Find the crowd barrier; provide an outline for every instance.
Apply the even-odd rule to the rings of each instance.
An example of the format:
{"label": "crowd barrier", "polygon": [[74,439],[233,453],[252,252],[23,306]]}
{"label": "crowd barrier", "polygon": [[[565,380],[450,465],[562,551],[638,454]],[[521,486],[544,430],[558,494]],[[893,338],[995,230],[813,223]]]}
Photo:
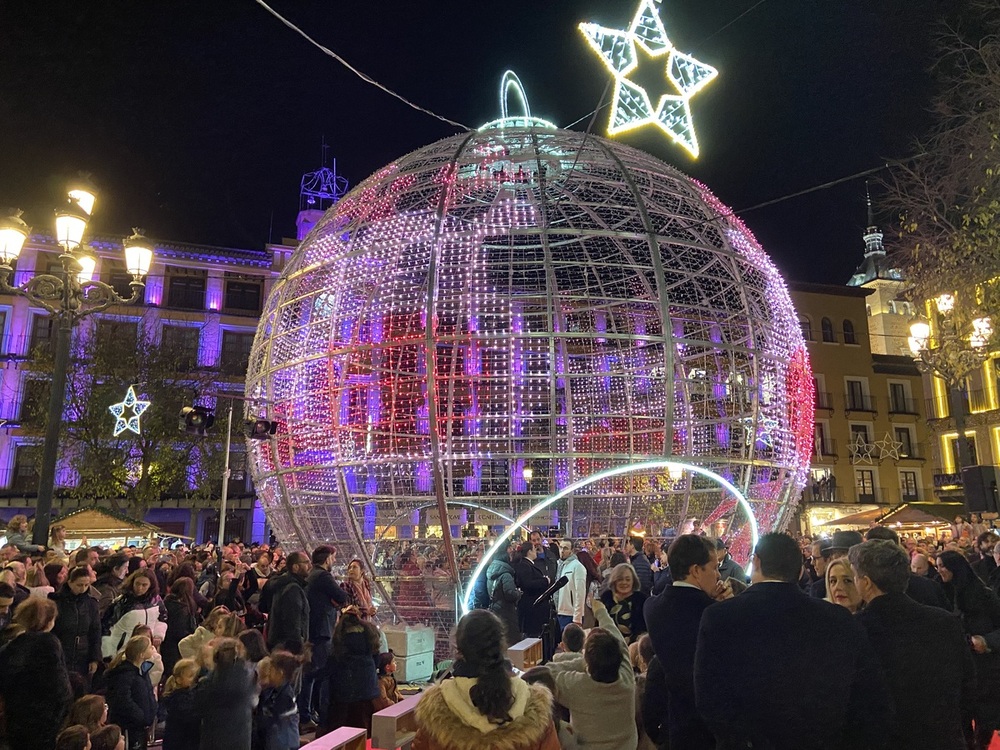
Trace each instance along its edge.
{"label": "crowd barrier", "polygon": [[412,742],[416,735],[416,721],[414,711],[421,697],[418,693],[380,711],[372,715],[372,750],[409,750]]}
{"label": "crowd barrier", "polygon": [[367,733],[364,728],[342,727],[318,738],[301,747],[300,750],[366,750],[367,744]]}

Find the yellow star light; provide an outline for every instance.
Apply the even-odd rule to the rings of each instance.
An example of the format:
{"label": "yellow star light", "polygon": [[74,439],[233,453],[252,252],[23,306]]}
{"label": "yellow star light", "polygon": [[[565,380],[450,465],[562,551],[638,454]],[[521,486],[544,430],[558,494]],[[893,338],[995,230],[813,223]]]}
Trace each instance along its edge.
{"label": "yellow star light", "polygon": [[[649,124],[656,124],[677,144],[686,149],[692,156],[698,157],[699,149],[690,107],[690,99],[718,75],[718,70],[674,49],[652,0],[642,0],[628,31],[611,29],[592,23],[581,23],[578,28],[615,78],[616,83],[607,134],[613,135]],[[646,90],[627,78],[639,65],[639,57],[636,45],[640,45],[649,57],[656,58],[666,57],[663,73],[676,90],[677,95],[663,94],[654,107]]]}

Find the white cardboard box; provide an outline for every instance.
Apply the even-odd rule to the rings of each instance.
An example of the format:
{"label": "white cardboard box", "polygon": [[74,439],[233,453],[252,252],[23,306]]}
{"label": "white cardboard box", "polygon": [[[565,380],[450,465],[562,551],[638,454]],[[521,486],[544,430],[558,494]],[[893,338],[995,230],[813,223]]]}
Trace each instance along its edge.
{"label": "white cardboard box", "polygon": [[398,656],[419,655],[434,651],[435,643],[435,629],[428,626],[420,625],[416,626],[388,626],[383,629],[389,648]]}
{"label": "white cardboard box", "polygon": [[425,681],[430,679],[434,670],[434,655],[433,651],[405,656],[396,656],[397,669],[395,676],[399,682]]}

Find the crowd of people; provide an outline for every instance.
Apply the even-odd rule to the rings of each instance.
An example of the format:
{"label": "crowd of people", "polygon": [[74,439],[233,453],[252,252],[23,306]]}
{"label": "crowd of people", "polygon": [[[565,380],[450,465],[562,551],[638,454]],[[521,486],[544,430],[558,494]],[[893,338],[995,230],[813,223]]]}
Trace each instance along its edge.
{"label": "crowd of people", "polygon": [[[698,523],[685,523],[684,533],[663,542],[633,538],[548,539],[540,532],[492,551],[490,564],[474,585],[472,609],[454,631],[455,660],[446,676],[425,690],[417,706],[414,750],[705,749],[870,749],[987,750],[1000,723],[1000,533],[957,518],[950,541],[898,536],[890,527],[835,532],[828,539],[765,533],[753,551],[749,575],[730,555],[726,540],[708,537]],[[291,750],[304,735],[350,726],[370,728],[372,713],[401,700],[394,656],[374,621],[378,605],[363,560],[350,560],[340,581],[332,573],[337,551],[326,544],[308,552],[234,543],[221,550],[149,547],[113,551],[84,545],[69,552],[57,526],[47,547],[30,543],[24,516],[12,518],[0,561],[0,750],[140,750],[158,737],[166,750]],[[435,548],[401,542],[376,563],[397,573],[397,594],[418,585],[432,608],[437,581]],[[506,647],[527,635],[551,639],[543,664],[518,674],[506,659]],[[473,568],[485,547],[462,554],[463,569]]]}
{"label": "crowd of people", "polygon": [[[640,540],[544,540],[539,534],[496,553],[475,600],[480,608],[463,617],[457,628],[454,677],[428,689],[416,710],[418,729],[415,750],[467,747],[510,750],[573,748],[620,750],[680,749],[855,750],[910,748],[929,750],[987,750],[1000,726],[1000,534],[989,528],[965,530],[957,519],[958,530],[950,541],[899,537],[892,528],[876,526],[864,533],[838,530],[829,538],[795,537],[786,533],[763,534],[755,548],[749,577],[729,555],[726,543],[696,530],[655,546]],[[543,631],[550,617],[536,610],[537,595],[565,577],[564,585],[553,594],[554,622],[561,642],[550,662],[518,675],[503,658],[503,644]]]}
{"label": "crowd of people", "polygon": [[68,553],[61,528],[55,526],[49,546],[31,544],[23,515],[9,522],[7,541],[0,554],[0,749],[18,750],[139,750],[160,739],[165,750],[296,750],[304,733],[320,736],[341,726],[370,726],[371,714],[402,699],[394,677],[396,658],[371,620],[377,611],[362,560],[349,561],[343,581],[333,577],[336,549],[323,545],[308,553],[234,542],[221,550],[149,547],[112,551],[84,545]]}

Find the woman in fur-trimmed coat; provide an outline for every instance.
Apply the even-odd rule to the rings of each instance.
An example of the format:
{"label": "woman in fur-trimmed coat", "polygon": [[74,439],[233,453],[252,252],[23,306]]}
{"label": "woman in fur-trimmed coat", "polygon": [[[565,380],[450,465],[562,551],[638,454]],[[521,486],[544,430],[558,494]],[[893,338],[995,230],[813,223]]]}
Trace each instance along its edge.
{"label": "woman in fur-trimmed coat", "polygon": [[417,730],[411,750],[561,750],[553,718],[551,693],[542,685],[530,685],[512,676],[504,658],[504,626],[496,615],[486,610],[474,610],[460,620],[456,633],[457,659],[453,669],[454,677],[430,688],[425,692],[415,710]]}

